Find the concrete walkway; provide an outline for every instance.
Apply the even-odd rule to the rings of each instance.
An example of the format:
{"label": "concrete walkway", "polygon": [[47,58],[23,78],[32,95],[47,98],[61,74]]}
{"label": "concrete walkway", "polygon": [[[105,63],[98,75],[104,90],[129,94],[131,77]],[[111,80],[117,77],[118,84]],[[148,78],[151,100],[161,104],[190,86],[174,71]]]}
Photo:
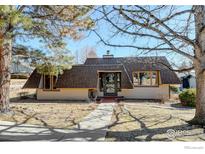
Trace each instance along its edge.
{"label": "concrete walkway", "polygon": [[115,103],[102,103],[81,122],[73,128],[71,129],[53,129],[41,126],[35,125],[21,124],[17,124],[13,122],[0,121],[0,141],[104,141],[106,134],[108,125],[110,124],[111,119]]}

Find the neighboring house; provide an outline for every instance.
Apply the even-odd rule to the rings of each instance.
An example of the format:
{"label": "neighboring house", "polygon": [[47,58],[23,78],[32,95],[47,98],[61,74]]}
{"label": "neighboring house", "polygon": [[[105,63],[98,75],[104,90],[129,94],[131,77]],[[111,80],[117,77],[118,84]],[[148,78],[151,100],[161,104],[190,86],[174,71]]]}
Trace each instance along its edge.
{"label": "neighboring house", "polygon": [[195,75],[191,74],[187,74],[189,75],[185,75],[181,77],[181,81],[182,83],[181,87],[182,89],[187,88],[185,89],[192,88],[196,88],[196,79]]}
{"label": "neighboring house", "polygon": [[25,65],[26,64],[19,63],[15,63],[13,62],[11,66],[11,73],[14,74],[28,74],[32,73],[33,69],[32,68]]}
{"label": "neighboring house", "polygon": [[83,65],[75,65],[69,70],[64,70],[63,74],[56,77],[56,76],[41,75],[37,73],[37,70],[34,70],[30,77],[24,86],[24,88],[37,88],[37,100],[86,100],[90,97],[107,97],[111,96],[114,97],[121,96],[125,98],[132,99],[169,99],[170,92],[169,85],[176,85],[180,84],[180,81],[176,74],[165,66],[165,64],[171,67],[166,58],[164,57],[122,57],[114,58],[113,55],[104,55],[103,58],[88,58]]}

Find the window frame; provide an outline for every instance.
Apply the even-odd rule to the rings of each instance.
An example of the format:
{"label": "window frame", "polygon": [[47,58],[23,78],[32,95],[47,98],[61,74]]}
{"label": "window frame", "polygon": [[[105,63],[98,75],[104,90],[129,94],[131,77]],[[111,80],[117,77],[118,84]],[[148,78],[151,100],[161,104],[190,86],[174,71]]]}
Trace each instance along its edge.
{"label": "window frame", "polygon": [[[116,81],[116,87],[117,85],[116,89],[117,87],[117,92],[121,92],[122,90],[122,82],[121,84],[122,79],[122,75],[121,74],[123,73],[119,72],[116,72],[116,77],[117,77],[119,73],[119,81],[117,81],[117,78]],[[120,87],[118,89],[118,82]]]}
{"label": "window frame", "polygon": [[[136,87],[159,87],[159,80],[160,82],[159,77],[159,71],[155,70],[151,71],[136,71],[132,72],[133,82],[133,86]],[[140,80],[139,82],[140,79],[139,78],[139,73],[146,73],[149,72],[150,74],[150,82],[151,84],[149,85],[139,85]],[[152,76],[153,72],[155,72],[157,76],[156,78],[157,80],[157,84],[153,85],[152,85],[152,78],[153,80]],[[134,76],[137,72],[138,76],[138,85],[135,85],[134,78]]]}
{"label": "window frame", "polygon": [[[54,76],[52,75],[47,75],[50,76],[50,88],[48,89],[45,88],[45,77],[48,76],[44,74],[43,77],[43,91],[59,91],[59,89],[58,88],[54,88]],[[57,80],[58,77],[56,75],[56,80]],[[57,82],[58,81],[56,81],[56,82]]]}

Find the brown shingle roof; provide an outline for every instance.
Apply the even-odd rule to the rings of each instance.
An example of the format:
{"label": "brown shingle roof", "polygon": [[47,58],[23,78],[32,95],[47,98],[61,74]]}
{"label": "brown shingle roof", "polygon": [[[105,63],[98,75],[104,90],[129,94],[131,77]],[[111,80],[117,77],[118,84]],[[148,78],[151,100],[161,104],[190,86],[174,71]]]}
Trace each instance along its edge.
{"label": "brown shingle roof", "polygon": [[122,72],[122,73],[121,77],[123,82],[121,83],[122,88],[129,88],[129,89],[133,88],[132,84],[129,79],[122,65],[111,65],[113,66],[107,65],[81,65],[77,66],[73,66],[71,70],[65,70],[64,72],[59,78],[57,82],[56,87],[61,88],[97,88],[97,81],[98,77],[97,72],[109,71],[111,70],[113,71],[117,71]]}
{"label": "brown shingle roof", "polygon": [[32,73],[27,81],[23,87],[24,88],[38,88],[40,82],[41,76],[42,75],[38,74],[36,68]]}
{"label": "brown shingle roof", "polygon": [[[85,64],[73,66],[71,70],[65,70],[63,74],[59,76],[56,86],[59,88],[97,88],[97,78],[98,80],[97,72],[100,71],[118,71],[122,72],[122,82],[121,84],[122,88],[126,88],[128,89],[133,88],[132,82],[133,78],[132,76],[132,72],[137,71],[153,70],[160,71],[161,78],[162,84],[180,84],[180,81],[175,72],[172,71],[165,66],[166,65],[170,66],[171,67],[169,63],[165,57],[129,57],[127,58],[90,58],[86,60]],[[38,88],[38,86],[40,82],[40,73],[39,75],[35,69],[34,71],[24,86],[24,88]]]}
{"label": "brown shingle roof", "polygon": [[162,84],[180,84],[180,81],[175,72],[171,71],[167,66],[169,66],[171,69],[171,66],[166,58],[166,57],[124,57],[119,57],[117,58],[88,58],[85,63],[86,64],[91,65],[95,64],[96,65],[108,64],[112,65],[115,64],[119,64],[124,65],[128,73],[130,79],[132,80],[132,72],[137,71],[157,70],[160,71],[160,72]]}

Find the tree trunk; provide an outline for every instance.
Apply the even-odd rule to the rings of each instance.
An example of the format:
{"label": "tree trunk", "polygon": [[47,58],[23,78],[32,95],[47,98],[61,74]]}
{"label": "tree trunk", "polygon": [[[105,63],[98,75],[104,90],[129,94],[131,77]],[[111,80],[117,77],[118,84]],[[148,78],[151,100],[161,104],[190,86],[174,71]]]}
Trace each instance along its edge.
{"label": "tree trunk", "polygon": [[194,6],[195,27],[196,43],[195,50],[195,55],[196,59],[194,62],[195,71],[196,75],[196,110],[194,118],[190,121],[189,122],[190,124],[199,125],[205,125],[205,6],[199,6],[201,5],[197,6]]}
{"label": "tree trunk", "polygon": [[2,33],[0,31],[0,112],[8,112],[9,110],[9,100],[10,82],[10,76],[11,58],[12,48],[11,43],[11,39],[7,39],[3,37]]}
{"label": "tree trunk", "polygon": [[202,73],[201,69],[198,69],[196,65],[196,70],[195,68],[196,74],[196,110],[194,118],[190,121],[189,122],[190,124],[195,125],[201,125],[205,126],[205,74],[204,70]]}

